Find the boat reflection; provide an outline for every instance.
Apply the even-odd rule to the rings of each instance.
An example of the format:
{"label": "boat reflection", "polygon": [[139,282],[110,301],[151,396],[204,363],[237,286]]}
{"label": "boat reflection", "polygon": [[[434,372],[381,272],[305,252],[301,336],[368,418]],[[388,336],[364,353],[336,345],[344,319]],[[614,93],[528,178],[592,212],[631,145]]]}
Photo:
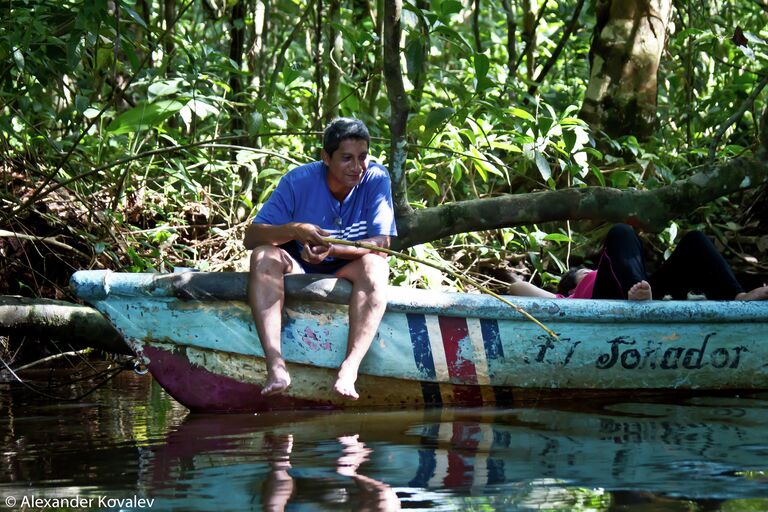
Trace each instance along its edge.
{"label": "boat reflection", "polygon": [[141,482],[147,496],[156,497],[162,507],[189,510],[302,510],[396,510],[400,508],[445,508],[488,505],[492,508],[554,506],[571,509],[588,498],[591,508],[601,511],[624,501],[724,500],[764,496],[768,449],[763,427],[768,421],[768,403],[764,399],[712,398],[692,399],[683,404],[633,403],[591,406],[580,402],[578,411],[534,408],[508,409],[453,409],[362,413],[324,412],[222,416],[191,415],[168,438],[166,443],[147,455]]}

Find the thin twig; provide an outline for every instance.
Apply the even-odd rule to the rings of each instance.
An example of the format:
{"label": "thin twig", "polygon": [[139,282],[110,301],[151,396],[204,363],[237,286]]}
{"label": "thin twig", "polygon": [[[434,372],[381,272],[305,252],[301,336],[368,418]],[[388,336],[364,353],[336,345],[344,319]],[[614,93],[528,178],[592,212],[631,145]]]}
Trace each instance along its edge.
{"label": "thin twig", "polygon": [[537,325],[553,338],[558,339],[557,335],[550,329],[522,308],[497,294],[473,279],[469,278],[435,263],[427,261],[402,253],[385,248],[363,242],[343,240],[327,237],[323,240],[330,243],[355,247],[365,249],[376,252],[380,252],[403,259],[412,261],[430,266],[463,282],[470,285],[510,306],[523,316]]}
{"label": "thin twig", "polygon": [[730,117],[723,124],[718,130],[710,146],[709,151],[708,160],[710,163],[715,160],[717,146],[719,145],[720,140],[726,131],[734,124],[739,121],[746,111],[754,102],[757,97],[768,84],[768,76],[767,74],[755,88],[747,99],[742,104],[738,110]]}
{"label": "thin twig", "polygon": [[91,348],[88,348],[77,351],[73,351],[60,353],[56,354],[43,358],[22,366],[14,369],[15,372],[19,372],[49,361],[57,359],[62,357],[78,355],[86,354],[92,350]]}
{"label": "thin twig", "polygon": [[38,241],[71,251],[86,258],[89,258],[89,256],[75,248],[67,244],[60,242],[55,239],[57,237],[40,237],[33,235],[22,234],[4,230],[0,230],[0,238],[4,237],[8,237],[26,240]]}
{"label": "thin twig", "polygon": [[557,46],[547,61],[534,81],[536,83],[529,85],[528,94],[532,96],[534,95],[548,73],[554,65],[574,30],[577,24],[582,8],[584,4],[584,0],[579,0],[579,1],[575,8],[571,21],[566,27],[560,40]]}

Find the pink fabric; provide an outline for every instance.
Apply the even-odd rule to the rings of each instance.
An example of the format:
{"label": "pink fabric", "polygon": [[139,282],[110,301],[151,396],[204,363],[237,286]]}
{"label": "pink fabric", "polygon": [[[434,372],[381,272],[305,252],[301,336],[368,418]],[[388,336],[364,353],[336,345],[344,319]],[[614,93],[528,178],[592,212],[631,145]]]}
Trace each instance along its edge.
{"label": "pink fabric", "polygon": [[592,270],[584,276],[574,290],[572,294],[566,297],[560,294],[555,295],[558,298],[583,299],[591,299],[598,271]]}

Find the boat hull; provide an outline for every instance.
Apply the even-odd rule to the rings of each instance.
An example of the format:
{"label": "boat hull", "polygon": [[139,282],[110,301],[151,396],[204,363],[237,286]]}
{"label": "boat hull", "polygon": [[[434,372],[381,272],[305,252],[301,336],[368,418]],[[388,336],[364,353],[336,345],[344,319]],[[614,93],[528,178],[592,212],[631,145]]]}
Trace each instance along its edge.
{"label": "boat hull", "polygon": [[357,388],[362,398],[354,402],[337,396],[332,390],[335,373],[346,351],[348,282],[314,276],[290,276],[285,280],[288,293],[283,316],[282,347],[293,382],[288,392],[277,397],[261,397],[261,387],[266,376],[263,354],[245,298],[245,274],[129,275],[96,271],[77,273],[72,281],[78,294],[108,316],[167,391],[189,409],[207,411],[261,411],[304,408],[395,407],[498,404],[521,400],[571,397],[579,395],[768,389],[766,337],[768,330],[768,304],[739,302],[649,302],[512,299],[558,333],[557,340],[504,304],[486,296],[390,288],[388,309],[361,368]]}

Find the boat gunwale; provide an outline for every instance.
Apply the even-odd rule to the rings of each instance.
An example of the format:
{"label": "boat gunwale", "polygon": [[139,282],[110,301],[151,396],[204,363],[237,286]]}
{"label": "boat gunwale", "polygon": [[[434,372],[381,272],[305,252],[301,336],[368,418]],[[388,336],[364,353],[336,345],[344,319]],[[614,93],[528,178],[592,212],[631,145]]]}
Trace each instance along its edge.
{"label": "boat gunwale", "polygon": [[[508,299],[543,322],[558,323],[568,322],[583,323],[645,323],[652,324],[675,323],[768,323],[768,301],[633,301],[578,299],[547,299],[515,296]],[[168,300],[212,302],[219,301],[247,301],[248,272],[244,272],[128,273],[117,273],[107,270],[76,271],[71,280],[71,287],[81,299],[94,303],[115,298],[141,297]],[[491,296],[472,293],[435,291],[389,286],[387,311],[391,313],[419,314],[527,321],[521,314]],[[321,302],[345,306],[348,302],[352,285],[345,280],[321,274],[286,275],[285,284],[287,303]]]}

